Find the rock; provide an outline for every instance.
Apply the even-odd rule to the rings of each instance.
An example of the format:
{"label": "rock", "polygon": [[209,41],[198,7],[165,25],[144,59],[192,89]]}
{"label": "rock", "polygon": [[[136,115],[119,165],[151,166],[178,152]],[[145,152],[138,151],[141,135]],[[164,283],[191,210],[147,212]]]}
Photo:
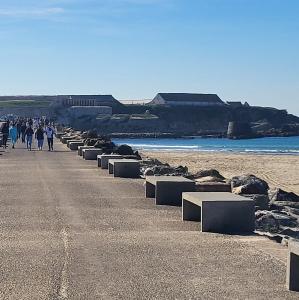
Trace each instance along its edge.
{"label": "rock", "polygon": [[95,130],[88,130],[86,134],[86,137],[89,138],[97,138],[98,136],[97,131]]}
{"label": "rock", "polygon": [[286,213],[269,211],[258,211],[255,213],[256,219],[256,229],[270,232],[271,233],[278,233],[282,230],[281,226],[284,227],[292,227],[294,228],[298,226],[298,224],[297,219],[291,216]]}
{"label": "rock", "polygon": [[[188,173],[188,168],[186,167],[180,166],[176,167],[172,167],[167,164],[163,165],[158,165],[150,167],[146,166],[146,165],[142,167],[142,173],[145,175],[150,175],[148,174],[154,175],[158,175],[163,176],[161,175],[178,176],[186,176]],[[144,173],[146,172],[147,174]]]}
{"label": "rock", "polygon": [[283,226],[291,227],[295,227],[299,224],[297,224],[297,219],[285,213],[272,213],[272,214],[282,227]]}
{"label": "rock", "polygon": [[294,215],[297,215],[299,218],[299,208],[294,208],[286,206],[285,205],[285,209],[290,213]]}
{"label": "rock", "polygon": [[294,202],[298,202],[299,204],[299,196],[294,193],[290,192],[287,192],[283,190],[278,188],[279,189],[271,190],[269,191],[269,195],[271,203],[279,201]]}
{"label": "rock", "polygon": [[165,165],[169,166],[169,164],[163,163],[157,159],[153,159],[151,158],[149,159],[143,160],[143,165],[152,166],[161,165]]}
{"label": "rock", "polygon": [[173,173],[173,168],[169,167],[171,166],[163,165],[159,165],[161,166],[154,166],[152,169],[154,174],[157,175],[171,175],[169,174]]}
{"label": "rock", "polygon": [[213,182],[224,183],[223,180],[219,179],[221,178],[210,176],[205,176],[207,177],[202,177],[194,180],[197,182],[203,183],[204,182]]}
{"label": "rock", "polygon": [[256,212],[256,216],[255,227],[258,231],[259,230],[272,233],[278,233],[280,228],[279,225],[279,223],[273,215],[264,213]]}
{"label": "rock", "polygon": [[282,230],[281,229],[280,234],[287,236],[288,237],[289,237],[298,239],[299,237],[299,231],[297,230],[295,230],[290,228],[286,228]]}
{"label": "rock", "polygon": [[255,204],[256,211],[257,210],[268,210],[269,208],[269,203],[270,201],[268,195],[257,194],[249,195],[248,196],[247,194],[243,196],[245,196],[254,200]]}
{"label": "rock", "polygon": [[272,201],[274,202],[270,202],[270,208],[271,210],[276,209],[280,210],[285,207],[290,207],[295,209],[299,209],[299,203],[297,202],[292,202],[276,201]]}
{"label": "rock", "polygon": [[138,157],[133,154],[134,155],[123,155],[124,160],[125,159],[129,159],[140,160],[139,157]]}
{"label": "rock", "polygon": [[125,145],[121,145],[117,147],[116,153],[120,155],[134,155],[133,149],[128,145],[123,144]]}
{"label": "rock", "polygon": [[201,170],[196,173],[197,174],[192,175],[192,179],[196,179],[206,177],[211,177],[215,178],[215,181],[217,178],[217,182],[220,182],[225,180],[225,179],[217,170],[213,169],[210,169],[206,170]]}
{"label": "rock", "polygon": [[138,160],[142,160],[142,158],[137,150],[136,152],[135,150],[134,154]]}
{"label": "rock", "polygon": [[152,168],[148,168],[146,169],[145,169],[144,173],[143,171],[144,176],[153,176],[154,174],[154,172]]}
{"label": "rock", "polygon": [[241,176],[237,176],[232,178],[231,183],[233,193],[240,194],[262,194],[267,195],[268,193],[269,187],[267,183],[263,180],[253,175],[243,175]]}

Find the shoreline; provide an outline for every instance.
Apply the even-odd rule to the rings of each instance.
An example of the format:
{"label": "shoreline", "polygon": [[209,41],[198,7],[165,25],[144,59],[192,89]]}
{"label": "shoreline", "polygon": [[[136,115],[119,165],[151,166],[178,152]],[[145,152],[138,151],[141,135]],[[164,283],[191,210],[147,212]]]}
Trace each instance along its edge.
{"label": "shoreline", "polygon": [[299,155],[285,155],[269,154],[243,153],[221,152],[188,151],[187,151],[140,150],[141,155],[144,157],[155,158],[165,163],[175,166],[181,165],[188,167],[189,171],[194,173],[202,169],[217,169],[224,177],[229,178],[244,174],[253,174],[267,181],[271,188],[275,188],[275,187],[299,194]]}
{"label": "shoreline", "polygon": [[189,149],[190,150],[182,149],[170,149],[172,148],[166,149],[143,149],[132,146],[132,148],[133,148],[139,152],[143,153],[144,152],[150,152],[167,153],[171,152],[176,153],[186,153],[197,154],[195,153],[202,154],[213,154],[218,155],[216,154],[225,155],[244,155],[244,156],[248,155],[269,156],[299,156],[299,152],[278,152],[272,151],[274,152],[262,151],[242,151],[226,150],[220,151],[222,150],[203,150],[193,149],[195,150]]}

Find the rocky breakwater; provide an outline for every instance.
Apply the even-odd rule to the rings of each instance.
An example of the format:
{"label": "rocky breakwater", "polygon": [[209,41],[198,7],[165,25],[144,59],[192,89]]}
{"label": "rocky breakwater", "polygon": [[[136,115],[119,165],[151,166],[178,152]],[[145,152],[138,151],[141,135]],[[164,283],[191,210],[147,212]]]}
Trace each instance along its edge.
{"label": "rocky breakwater", "polygon": [[280,242],[292,238],[299,238],[299,195],[282,190],[278,188],[274,189],[269,189],[269,185],[263,180],[253,175],[243,175],[234,177],[231,179],[232,192],[253,199],[255,203],[256,210],[255,214],[256,218],[256,233],[268,236]]}
{"label": "rocky breakwater", "polygon": [[109,137],[103,135],[99,135],[96,130],[82,131],[77,131],[71,128],[64,128],[63,132],[60,134],[60,138],[62,141],[71,139],[76,140],[82,140],[85,146],[92,146],[96,148],[102,149],[103,154],[118,154],[123,156],[124,158],[142,160],[138,152],[133,150],[130,146],[126,145],[117,145],[111,141]]}
{"label": "rocky breakwater", "polygon": [[148,176],[160,176],[164,175],[173,176],[182,176],[196,181],[196,191],[229,191],[253,199],[255,203],[255,224],[256,234],[265,235],[279,242],[286,241],[290,238],[299,238],[299,196],[277,188],[271,190],[267,182],[253,175],[246,175],[238,176],[228,179],[223,176],[215,169],[205,170],[200,170],[193,174],[189,172],[187,167],[183,166],[171,166],[156,159],[144,158],[141,164],[141,172],[143,177]]}

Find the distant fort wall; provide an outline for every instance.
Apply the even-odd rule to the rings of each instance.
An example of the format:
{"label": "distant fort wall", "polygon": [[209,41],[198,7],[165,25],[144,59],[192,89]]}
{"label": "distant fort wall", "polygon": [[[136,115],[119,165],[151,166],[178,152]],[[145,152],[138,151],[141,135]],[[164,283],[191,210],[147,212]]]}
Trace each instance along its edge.
{"label": "distant fort wall", "polygon": [[18,107],[8,107],[6,108],[0,108],[0,116],[11,114],[22,117],[37,117],[42,116],[55,117],[55,115],[54,111],[50,108],[29,107],[22,107],[24,108]]}

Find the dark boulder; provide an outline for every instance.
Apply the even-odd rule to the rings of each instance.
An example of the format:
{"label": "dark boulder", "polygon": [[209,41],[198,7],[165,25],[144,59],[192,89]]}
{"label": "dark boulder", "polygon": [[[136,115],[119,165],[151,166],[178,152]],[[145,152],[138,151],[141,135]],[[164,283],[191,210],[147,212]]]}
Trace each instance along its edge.
{"label": "dark boulder", "polygon": [[88,130],[86,134],[86,138],[97,138],[98,136],[98,134],[96,130]]}
{"label": "dark boulder", "polygon": [[281,201],[272,201],[269,203],[270,207],[271,210],[275,209],[280,210],[286,207],[288,207],[292,208],[297,209],[299,210],[299,202],[295,202]]}
{"label": "dark boulder", "polygon": [[237,194],[262,194],[267,195],[268,193],[269,187],[267,183],[263,180],[253,175],[241,175],[243,176],[239,176],[233,177],[231,181],[232,191]]}
{"label": "dark boulder", "polygon": [[220,181],[224,181],[225,179],[217,170],[213,169],[210,169],[206,170],[201,170],[194,174],[190,176],[190,179],[198,179],[207,177],[211,178],[215,178],[215,181],[220,182]]}
{"label": "dark boulder", "polygon": [[285,202],[299,202],[299,196],[294,193],[290,192],[287,192],[283,190],[278,188],[278,189],[273,190],[269,191],[269,195],[271,203],[278,202],[276,201]]}
{"label": "dark boulder", "polygon": [[134,155],[134,151],[133,151],[132,147],[131,147],[128,145],[124,145],[126,144],[122,145],[121,145],[117,147],[116,152],[117,154],[122,155]]}
{"label": "dark boulder", "polygon": [[178,176],[184,176],[188,175],[188,168],[186,167],[180,166],[176,167],[172,167],[167,164],[163,165],[158,165],[149,167],[145,165],[146,166],[142,167],[142,171],[144,176],[154,175],[158,175],[163,176],[161,175]]}
{"label": "dark boulder", "polygon": [[255,215],[256,217],[256,229],[269,232],[272,233],[278,233],[283,229],[285,229],[285,227],[292,227],[294,228],[298,226],[297,218],[291,216],[285,212],[262,211],[261,211],[257,211]]}
{"label": "dark boulder", "polygon": [[255,226],[256,230],[265,231],[263,232],[278,233],[280,229],[280,228],[278,220],[271,214],[267,212],[266,213],[264,212],[259,211],[257,212],[256,213],[256,217]]}
{"label": "dark boulder", "polygon": [[286,228],[282,230],[281,229],[280,234],[285,236],[287,237],[296,238],[294,239],[299,239],[299,231],[289,228]]}
{"label": "dark boulder", "polygon": [[134,154],[137,160],[142,160],[142,158],[137,150],[136,152],[135,150]]}
{"label": "dark boulder", "polygon": [[268,195],[259,194],[249,195],[248,196],[247,194],[243,196],[245,196],[254,200],[256,210],[268,210],[269,208],[269,203],[270,201]]}
{"label": "dark boulder", "polygon": [[97,139],[88,138],[84,140],[84,144],[87,146],[93,146],[97,143]]}

